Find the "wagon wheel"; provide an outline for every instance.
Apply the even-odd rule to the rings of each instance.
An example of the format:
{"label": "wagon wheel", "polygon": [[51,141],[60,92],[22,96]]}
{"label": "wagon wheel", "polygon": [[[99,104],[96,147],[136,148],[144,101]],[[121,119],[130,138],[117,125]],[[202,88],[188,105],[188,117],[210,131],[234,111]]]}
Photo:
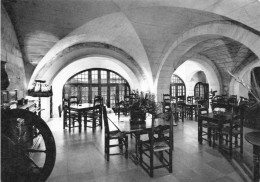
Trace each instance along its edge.
{"label": "wagon wheel", "polygon": [[52,133],[47,125],[40,117],[29,111],[20,109],[11,109],[13,110],[2,111],[1,124],[1,169],[2,181],[23,182],[27,182],[44,181],[48,178],[52,171],[55,163],[56,155],[56,148],[54,139]]}

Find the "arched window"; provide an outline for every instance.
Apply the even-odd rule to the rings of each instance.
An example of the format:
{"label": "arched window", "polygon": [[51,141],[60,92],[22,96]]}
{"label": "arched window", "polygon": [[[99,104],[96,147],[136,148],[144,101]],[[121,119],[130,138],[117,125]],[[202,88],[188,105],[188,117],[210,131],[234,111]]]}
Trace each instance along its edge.
{"label": "arched window", "polygon": [[194,97],[197,98],[204,99],[208,99],[209,89],[209,85],[206,83],[199,82],[195,85],[194,90]]}
{"label": "arched window", "polygon": [[185,99],[186,97],[186,88],[185,84],[182,79],[178,76],[174,74],[173,74],[171,78],[170,90],[170,94],[172,98],[173,97],[179,98],[184,96]]}
{"label": "arched window", "polygon": [[118,74],[110,70],[104,69],[88,69],[90,70],[85,70],[74,75],[66,82],[63,88],[63,97],[68,98],[66,97],[73,96],[77,96],[81,103],[91,103],[96,95],[100,95],[104,98],[104,103],[109,107],[113,107],[115,104],[115,95],[119,100],[123,100],[125,95],[129,95],[130,89],[128,82],[124,78]]}

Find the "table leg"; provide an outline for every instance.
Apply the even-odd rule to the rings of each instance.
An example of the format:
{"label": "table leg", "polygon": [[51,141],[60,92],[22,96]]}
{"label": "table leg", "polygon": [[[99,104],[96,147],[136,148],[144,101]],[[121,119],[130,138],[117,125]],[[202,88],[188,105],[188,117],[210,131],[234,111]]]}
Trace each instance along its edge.
{"label": "table leg", "polygon": [[259,172],[260,168],[259,169],[260,152],[260,148],[259,146],[253,145],[253,155],[254,171],[254,182],[259,182],[260,180],[260,176]]}
{"label": "table leg", "polygon": [[184,108],[182,106],[182,113],[181,111],[182,115],[181,113],[182,117],[182,122],[184,122]]}
{"label": "table leg", "polygon": [[81,131],[81,127],[83,126],[81,126],[82,118],[82,113],[80,112],[79,111],[78,115],[79,129],[79,131]]}
{"label": "table leg", "polygon": [[219,147],[218,147],[220,151],[222,148],[223,141],[222,128],[222,124],[219,123],[218,127],[219,139]]}
{"label": "table leg", "polygon": [[135,148],[135,152],[130,153],[130,160],[131,158],[136,165],[139,164],[139,146],[140,138],[140,134],[136,133],[135,135],[136,139]]}
{"label": "table leg", "polygon": [[201,145],[202,143],[202,119],[200,118],[198,118],[198,140]]}

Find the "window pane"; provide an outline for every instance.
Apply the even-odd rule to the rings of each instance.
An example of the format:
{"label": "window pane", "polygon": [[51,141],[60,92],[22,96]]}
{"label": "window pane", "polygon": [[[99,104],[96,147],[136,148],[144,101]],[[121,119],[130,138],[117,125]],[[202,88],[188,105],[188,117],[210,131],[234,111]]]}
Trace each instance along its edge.
{"label": "window pane", "polygon": [[101,89],[101,96],[103,97],[103,101],[105,105],[107,102],[107,86],[102,86]]}
{"label": "window pane", "polygon": [[101,71],[101,83],[107,83],[107,71]]}
{"label": "window pane", "polygon": [[70,96],[77,96],[78,94],[78,87],[72,87],[70,88],[71,90]]}
{"label": "window pane", "polygon": [[92,75],[92,83],[98,83],[98,70],[92,70],[91,75],[92,73],[91,77]]}
{"label": "window pane", "polygon": [[[70,80],[68,80],[64,87],[64,95],[67,96],[71,93],[78,96],[81,95],[81,98],[79,98],[82,103],[91,102],[98,93],[99,87],[101,90],[101,94],[104,99],[104,103],[108,104],[110,103],[112,104],[107,106],[111,107],[114,106],[115,102],[115,95],[116,93],[120,94],[118,96],[120,100],[123,100],[124,98],[125,93],[129,94],[130,89],[126,80],[118,74],[108,70],[94,69],[90,70],[87,70],[78,74],[74,75]],[[108,91],[108,88],[111,88],[110,93],[110,95],[107,95]],[[90,80],[89,76],[91,72],[91,78]],[[125,92],[125,87],[127,90],[127,92]],[[99,78],[101,78],[100,82],[99,83]],[[91,95],[91,100],[89,100],[89,99]],[[108,77],[110,78],[108,81]]]}
{"label": "window pane", "polygon": [[110,72],[110,83],[116,83],[116,75],[112,72]]}
{"label": "window pane", "polygon": [[94,99],[94,97],[98,95],[98,87],[92,87],[92,102]]}
{"label": "window pane", "polygon": [[115,99],[116,91],[116,87],[110,87],[110,107],[114,107],[115,105]]}
{"label": "window pane", "polygon": [[119,101],[125,100],[124,99],[125,86],[123,85],[119,85]]}
{"label": "window pane", "polygon": [[88,87],[82,87],[81,90],[82,99],[81,97],[82,103],[88,103],[88,99],[89,89]]}

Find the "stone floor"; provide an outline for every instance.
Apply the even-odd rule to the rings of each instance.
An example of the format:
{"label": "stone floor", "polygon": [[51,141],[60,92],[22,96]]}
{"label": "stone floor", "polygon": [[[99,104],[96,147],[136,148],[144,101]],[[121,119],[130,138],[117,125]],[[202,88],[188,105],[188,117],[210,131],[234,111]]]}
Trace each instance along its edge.
{"label": "stone floor", "polygon": [[[56,118],[49,121],[48,124],[52,131],[55,139],[57,150],[57,155],[54,169],[47,182],[67,182],[78,181],[101,182],[112,182],[121,181],[126,182],[139,181],[143,182],[147,181],[178,182],[207,182],[211,181],[216,182],[236,182],[251,181],[252,159],[252,146],[245,141],[243,158],[237,162],[233,159],[228,159],[216,149],[212,149],[205,141],[201,146],[198,142],[197,135],[197,122],[185,119],[184,123],[180,122],[174,128],[174,136],[173,169],[173,173],[170,174],[166,169],[159,169],[155,171],[153,179],[149,177],[140,166],[134,164],[132,160],[126,159],[122,156],[112,156],[108,163],[104,157],[104,130],[98,129],[93,133],[91,128],[79,133],[77,128],[73,129],[70,133],[66,130],[62,129],[62,118]],[[134,140],[129,138],[130,144],[129,149],[134,150]],[[245,128],[245,133],[252,130]],[[248,171],[243,170],[245,167]]]}

